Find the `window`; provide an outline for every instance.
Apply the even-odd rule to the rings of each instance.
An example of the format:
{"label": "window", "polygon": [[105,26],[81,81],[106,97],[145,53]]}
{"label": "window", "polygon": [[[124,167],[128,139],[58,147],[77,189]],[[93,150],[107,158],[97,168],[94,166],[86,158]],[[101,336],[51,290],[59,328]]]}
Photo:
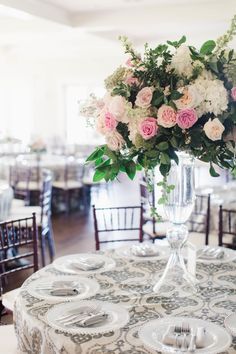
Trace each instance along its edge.
{"label": "window", "polygon": [[80,114],[80,101],[81,103],[88,98],[90,93],[94,93],[97,97],[101,97],[105,94],[105,89],[101,87],[93,87],[74,85],[67,85],[65,88],[65,95],[66,117],[66,139],[68,144],[90,145],[94,145],[101,144],[104,142],[103,138],[93,127],[89,126],[87,119]]}

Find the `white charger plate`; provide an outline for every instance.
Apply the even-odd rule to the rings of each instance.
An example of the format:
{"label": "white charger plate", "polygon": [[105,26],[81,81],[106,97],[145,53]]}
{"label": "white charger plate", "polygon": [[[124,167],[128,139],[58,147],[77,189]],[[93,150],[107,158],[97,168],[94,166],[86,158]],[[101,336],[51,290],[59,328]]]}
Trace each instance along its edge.
{"label": "white charger plate", "polygon": [[224,322],[225,326],[230,332],[233,336],[236,336],[236,313],[234,313],[225,318]]}
{"label": "white charger plate", "polygon": [[[62,272],[72,274],[88,274],[99,273],[110,270],[110,269],[114,268],[116,264],[114,260],[113,259],[99,254],[82,253],[78,254],[74,254],[61,257],[56,259],[53,263],[54,268],[55,268]],[[104,261],[104,265],[101,267],[96,269],[90,270],[81,270],[74,266],[73,265],[73,261],[74,263],[78,262],[82,258],[88,258],[92,260],[94,259],[94,262],[100,261]]]}
{"label": "white charger plate", "polygon": [[[93,334],[104,333],[116,330],[121,328],[127,324],[130,318],[128,310],[123,307],[119,305],[107,302],[99,301],[93,301],[85,300],[83,301],[71,302],[63,303],[53,306],[48,312],[46,316],[47,321],[50,326],[56,329],[66,332],[74,334],[82,333],[85,334]],[[61,316],[73,314],[79,314],[84,306],[91,306],[99,309],[99,311],[103,311],[109,316],[105,320],[99,323],[92,325],[88,327],[80,327],[75,324],[67,325],[61,324],[58,320]]]}
{"label": "white charger plate", "polygon": [[119,248],[115,250],[115,252],[118,256],[128,258],[139,260],[147,260],[147,261],[165,258],[169,257],[170,251],[169,247],[165,246],[161,246],[153,244],[154,245],[150,245],[157,254],[149,255],[135,255],[132,251],[132,246],[124,246]]}
{"label": "white charger plate", "polygon": [[222,352],[231,346],[232,339],[229,333],[223,328],[213,323],[206,321],[194,318],[182,317],[166,317],[151,321],[145,324],[139,331],[139,338],[146,346],[158,351],[165,353],[179,353],[179,349],[174,348],[171,346],[166,345],[162,343],[162,339],[163,335],[166,331],[170,325],[180,325],[184,322],[187,322],[191,328],[195,329],[198,327],[204,327],[209,336],[208,345],[203,348],[197,348],[195,351],[196,354],[214,354]]}
{"label": "white charger plate", "polygon": [[[59,276],[47,277],[43,277],[36,279],[38,280],[33,281],[27,286],[27,290],[29,294],[35,297],[51,301],[73,301],[87,298],[91,297],[97,293],[100,288],[98,282],[92,279],[87,278],[79,276],[74,276],[70,275],[66,276],[62,275],[63,276]],[[56,296],[50,294],[50,290],[41,289],[39,288],[44,288],[52,286],[56,281],[59,285],[59,287],[63,287],[63,283],[67,282],[67,286],[68,285],[73,288],[78,289],[78,294],[69,296]]]}
{"label": "white charger plate", "polygon": [[[224,251],[224,255],[223,258],[219,259],[210,258],[208,259],[202,259],[199,257],[197,257],[197,262],[206,263],[224,263],[234,261],[232,260],[236,259],[236,251],[225,247],[218,247],[217,248],[221,249]],[[197,251],[205,250],[203,249],[207,247],[208,246],[204,246],[202,247],[197,249]],[[216,247],[212,247],[212,248],[216,248]]]}

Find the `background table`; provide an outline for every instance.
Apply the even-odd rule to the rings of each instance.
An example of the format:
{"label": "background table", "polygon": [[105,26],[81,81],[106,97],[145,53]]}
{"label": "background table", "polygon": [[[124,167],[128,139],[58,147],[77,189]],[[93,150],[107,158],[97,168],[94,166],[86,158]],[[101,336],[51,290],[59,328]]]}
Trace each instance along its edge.
{"label": "background table", "polygon": [[[151,320],[166,316],[186,316],[199,318],[210,321],[223,326],[224,317],[236,311],[236,261],[228,263],[197,263],[197,275],[204,288],[201,297],[195,296],[184,296],[180,294],[170,297],[161,296],[152,292],[152,277],[155,272],[162,272],[166,264],[166,259],[152,260],[124,258],[119,257],[114,249],[105,253],[116,261],[116,267],[111,270],[88,276],[95,279],[99,282],[101,289],[92,299],[106,301],[122,305],[128,309],[130,314],[130,321],[126,326],[118,330],[104,334],[91,335],[79,334],[70,334],[54,329],[47,324],[46,317],[47,312],[54,304],[30,295],[26,289],[29,283],[40,277],[63,274],[57,270],[51,265],[41,270],[28,279],[23,286],[15,304],[15,326],[21,353],[48,354],[143,354],[151,353],[156,354],[158,352],[146,348],[138,337],[138,329],[147,322]],[[236,338],[234,338],[233,343],[226,353],[231,354],[236,353]]]}
{"label": "background table", "polygon": [[9,185],[4,182],[1,182],[0,180],[0,221],[5,221],[7,218],[10,212],[11,205],[13,197],[13,191],[11,187]]}

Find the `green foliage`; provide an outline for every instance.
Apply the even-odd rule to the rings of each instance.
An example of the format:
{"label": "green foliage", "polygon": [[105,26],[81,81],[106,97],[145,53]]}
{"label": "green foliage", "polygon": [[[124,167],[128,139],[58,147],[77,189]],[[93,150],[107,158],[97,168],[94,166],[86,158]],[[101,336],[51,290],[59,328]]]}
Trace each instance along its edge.
{"label": "green foliage", "polygon": [[215,41],[211,40],[209,40],[205,42],[200,49],[200,53],[204,55],[208,55],[212,54],[213,51],[216,46],[216,45]]}

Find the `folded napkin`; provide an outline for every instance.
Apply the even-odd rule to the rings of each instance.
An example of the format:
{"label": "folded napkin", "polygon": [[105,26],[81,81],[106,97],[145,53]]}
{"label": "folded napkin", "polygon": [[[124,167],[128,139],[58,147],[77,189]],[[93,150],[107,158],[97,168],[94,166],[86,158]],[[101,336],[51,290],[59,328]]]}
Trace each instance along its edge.
{"label": "folded napkin", "polygon": [[144,257],[151,256],[157,256],[159,253],[156,248],[151,245],[143,244],[145,245],[135,245],[131,247],[131,253],[136,256]]}
{"label": "folded napkin", "polygon": [[74,268],[78,268],[77,269],[86,271],[98,269],[102,267],[105,263],[103,260],[97,260],[93,258],[83,258],[76,260],[71,263]]}
{"label": "folded napkin", "polygon": [[206,247],[202,249],[197,251],[197,254],[198,258],[208,260],[214,260],[214,259],[218,260],[224,258],[225,252],[221,248],[215,247]]}
{"label": "folded napkin", "polygon": [[[175,332],[175,327],[174,325],[170,325],[167,329],[162,338],[162,343],[166,345],[176,346],[176,341],[177,335],[179,340],[182,338],[180,337],[182,337],[184,341],[184,336],[188,346],[189,346],[191,338],[191,334],[192,330],[191,329],[189,333],[184,333],[180,334]],[[196,330],[196,347],[199,348],[203,348],[207,345],[205,345],[206,339],[206,332],[204,327],[197,327]]]}
{"label": "folded napkin", "polygon": [[102,322],[107,319],[108,316],[109,315],[104,312],[100,312],[95,314],[90,314],[85,317],[74,322],[74,324],[75,324],[80,327],[86,327]]}
{"label": "folded napkin", "polygon": [[79,290],[78,289],[70,288],[55,288],[51,290],[50,291],[50,295],[57,296],[74,296],[79,294]]}

